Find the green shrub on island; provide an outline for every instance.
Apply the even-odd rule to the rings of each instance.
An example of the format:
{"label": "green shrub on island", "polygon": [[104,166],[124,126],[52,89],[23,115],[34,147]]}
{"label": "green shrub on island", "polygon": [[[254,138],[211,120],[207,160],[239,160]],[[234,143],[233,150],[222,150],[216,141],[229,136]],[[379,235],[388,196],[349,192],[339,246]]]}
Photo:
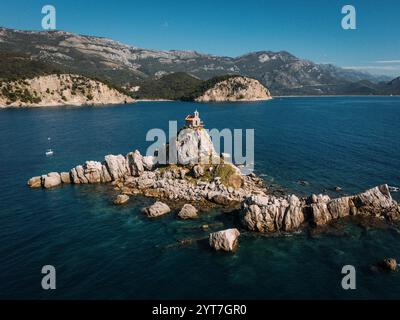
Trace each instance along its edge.
{"label": "green shrub on island", "polygon": [[177,100],[181,100],[185,96],[194,91],[203,81],[183,72],[179,72],[177,73],[169,74],[157,79],[149,79],[139,84],[140,88],[138,92],[133,93],[133,97],[137,99],[156,99]]}
{"label": "green shrub on island", "polygon": [[6,104],[8,105],[15,102],[19,100],[23,103],[29,103],[36,104],[41,102],[41,98],[39,97],[38,96],[36,91],[35,90],[32,94],[26,87],[23,91],[20,87],[13,88],[10,84],[1,87],[1,93],[7,100]]}

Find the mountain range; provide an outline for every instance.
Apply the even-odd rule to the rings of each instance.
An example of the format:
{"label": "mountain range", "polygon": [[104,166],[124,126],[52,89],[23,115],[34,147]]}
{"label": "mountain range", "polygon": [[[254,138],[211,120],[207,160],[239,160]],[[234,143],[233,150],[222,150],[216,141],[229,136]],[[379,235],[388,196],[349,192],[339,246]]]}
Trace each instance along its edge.
{"label": "mountain range", "polygon": [[[22,55],[29,58],[30,63],[37,65],[45,65],[44,69],[54,69],[104,80],[131,91],[142,86],[151,86],[151,81],[156,81],[167,75],[185,73],[195,79],[206,80],[216,76],[231,74],[238,74],[256,79],[269,88],[273,95],[326,95],[349,94],[400,94],[400,78],[392,79],[385,76],[377,76],[353,70],[345,69],[329,64],[319,64],[298,58],[286,51],[273,52],[269,51],[252,52],[239,57],[227,57],[204,54],[193,51],[161,51],[145,49],[126,45],[111,39],[92,36],[79,35],[63,31],[23,31],[4,28],[0,28],[0,55]],[[5,77],[1,73],[7,66],[0,66],[0,77]]]}

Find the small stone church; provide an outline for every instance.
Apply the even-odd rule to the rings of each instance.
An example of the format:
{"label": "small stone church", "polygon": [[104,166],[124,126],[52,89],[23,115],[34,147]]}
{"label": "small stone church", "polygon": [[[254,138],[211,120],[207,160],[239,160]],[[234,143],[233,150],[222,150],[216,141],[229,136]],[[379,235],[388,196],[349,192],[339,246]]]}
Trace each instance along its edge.
{"label": "small stone church", "polygon": [[186,124],[187,127],[192,128],[203,128],[203,123],[200,118],[199,116],[199,112],[196,110],[194,113],[194,115],[190,115],[186,116],[185,120]]}

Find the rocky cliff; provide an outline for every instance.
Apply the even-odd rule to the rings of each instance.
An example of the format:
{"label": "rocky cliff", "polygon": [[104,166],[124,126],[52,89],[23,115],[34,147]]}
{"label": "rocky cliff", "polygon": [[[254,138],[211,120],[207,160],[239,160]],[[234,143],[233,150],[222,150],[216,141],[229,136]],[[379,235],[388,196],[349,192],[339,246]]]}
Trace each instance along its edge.
{"label": "rocky cliff", "polygon": [[69,74],[54,74],[50,75],[38,76],[31,79],[27,79],[11,81],[4,81],[0,82],[0,107],[50,106],[71,105],[84,105],[115,104],[128,103],[133,102],[133,99],[117,90],[102,82],[87,78],[82,76]]}
{"label": "rocky cliff", "polygon": [[177,158],[177,162],[181,164],[198,163],[196,162],[205,163],[211,162],[212,158],[219,158],[219,156],[215,150],[211,138],[205,129],[201,128],[199,129],[185,129],[180,131],[177,138],[176,144]]}
{"label": "rocky cliff", "polygon": [[265,87],[257,80],[245,77],[239,76],[234,76],[222,81],[217,83],[207,90],[201,95],[195,99],[197,102],[224,101],[250,101],[267,100],[272,99],[269,90]]}

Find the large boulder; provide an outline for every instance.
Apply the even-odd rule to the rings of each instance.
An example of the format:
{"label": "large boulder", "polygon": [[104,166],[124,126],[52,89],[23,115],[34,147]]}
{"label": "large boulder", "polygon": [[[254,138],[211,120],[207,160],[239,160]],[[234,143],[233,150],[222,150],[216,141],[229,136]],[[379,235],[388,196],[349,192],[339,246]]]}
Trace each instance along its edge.
{"label": "large boulder", "polygon": [[143,157],[137,149],[135,152],[131,152],[126,156],[131,175],[134,176],[140,176],[142,172],[143,174],[144,168],[143,161]]}
{"label": "large boulder", "polygon": [[112,179],[105,164],[106,163],[102,163],[95,161],[87,161],[84,165],[80,165],[72,169],[70,172],[71,179],[74,184],[87,184],[106,183],[112,181]]}
{"label": "large boulder", "polygon": [[142,158],[143,166],[145,170],[152,171],[154,169],[155,165],[155,161],[156,161],[154,156],[143,156]]}
{"label": "large boulder", "polygon": [[108,155],[106,156],[105,157],[105,163],[106,165],[111,178],[113,181],[118,180],[125,177],[125,176],[130,175],[130,171],[129,167],[128,162],[124,156],[120,155]]}
{"label": "large boulder", "polygon": [[230,229],[212,233],[209,235],[209,243],[212,248],[218,251],[221,250],[229,252],[231,252],[236,250],[238,246],[238,239],[240,235],[240,233],[238,229],[234,228],[235,229]]}
{"label": "large boulder", "polygon": [[153,204],[153,205],[149,207],[144,209],[144,213],[148,216],[154,218],[154,217],[158,217],[166,214],[170,212],[171,210],[168,205],[162,202],[158,201]]}
{"label": "large boulder", "polygon": [[311,209],[313,221],[316,226],[321,226],[326,224],[332,220],[332,216],[329,211],[328,208],[327,203],[321,203],[315,203],[311,205]]}
{"label": "large boulder", "polygon": [[42,177],[40,176],[35,176],[37,177],[32,177],[32,178],[28,180],[27,185],[31,188],[40,188],[42,185]]}
{"label": "large boulder", "polygon": [[352,198],[354,205],[357,209],[357,214],[366,215],[379,216],[383,216],[390,221],[400,221],[400,208],[396,201],[393,200],[390,193],[388,185],[382,185],[374,188],[370,189],[363,193],[357,195]]}
{"label": "large boulder", "polygon": [[289,205],[287,209],[286,210],[283,221],[282,229],[286,231],[297,230],[304,221],[303,205],[299,198],[294,195],[290,195],[288,201]]}
{"label": "large boulder", "polygon": [[87,161],[83,167],[83,173],[87,181],[92,184],[101,182],[102,166],[103,165],[99,162],[95,161]]}
{"label": "large boulder", "polygon": [[193,205],[189,204],[185,204],[181,210],[178,214],[178,217],[185,220],[188,219],[194,219],[198,217],[198,212],[196,208]]}
{"label": "large boulder", "polygon": [[261,232],[273,232],[281,230],[286,231],[292,231],[297,229],[303,222],[305,218],[304,217],[303,209],[305,205],[304,201],[293,195],[281,198],[272,196],[254,195],[247,198],[242,205],[243,223],[249,230]]}
{"label": "large boulder", "polygon": [[70,184],[71,183],[71,179],[70,172],[61,172],[60,174],[62,182],[62,183],[66,184]]}
{"label": "large boulder", "polygon": [[60,174],[56,172],[53,172],[49,173],[45,176],[42,177],[43,183],[43,187],[47,189],[56,187],[60,185],[62,183]]}
{"label": "large boulder", "polygon": [[340,198],[334,199],[329,202],[328,202],[327,206],[332,218],[335,219],[340,218],[351,215],[356,215],[357,212],[352,199],[351,197],[342,197]]}
{"label": "large boulder", "polygon": [[70,173],[72,180],[74,184],[87,184],[88,182],[88,181],[84,174],[84,170],[82,165],[79,165],[72,169],[71,169]]}

